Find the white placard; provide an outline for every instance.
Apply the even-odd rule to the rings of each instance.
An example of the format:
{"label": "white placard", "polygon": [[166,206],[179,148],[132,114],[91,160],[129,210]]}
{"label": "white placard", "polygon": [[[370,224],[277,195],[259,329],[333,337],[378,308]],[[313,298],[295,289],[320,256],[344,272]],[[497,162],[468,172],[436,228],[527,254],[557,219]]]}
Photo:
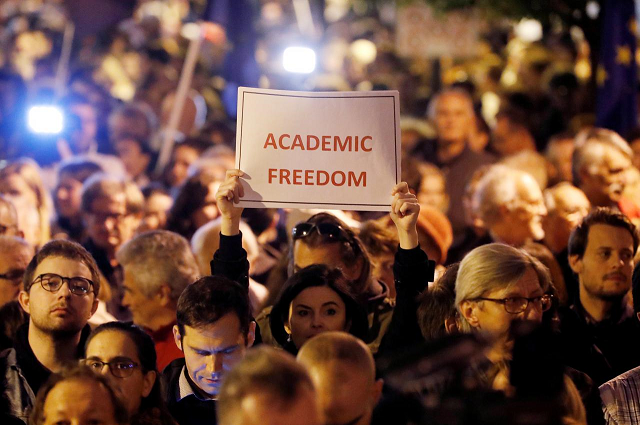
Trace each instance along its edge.
{"label": "white placard", "polygon": [[399,96],[397,91],[353,92],[301,92],[269,90],[240,87],[238,95],[238,112],[236,144],[236,166],[247,174],[242,180],[244,195],[240,204],[245,207],[314,208],[371,211],[389,211],[392,187],[400,181],[400,159]]}

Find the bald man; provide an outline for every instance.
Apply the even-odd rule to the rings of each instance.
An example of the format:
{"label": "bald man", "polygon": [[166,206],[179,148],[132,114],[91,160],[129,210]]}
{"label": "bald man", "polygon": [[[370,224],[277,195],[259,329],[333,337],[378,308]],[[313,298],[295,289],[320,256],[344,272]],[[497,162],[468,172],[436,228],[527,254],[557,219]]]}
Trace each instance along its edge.
{"label": "bald man", "polygon": [[246,355],[231,371],[225,379],[219,394],[217,405],[218,425],[319,425],[324,424],[318,404],[316,391],[312,381],[304,367],[296,363],[291,355],[281,350],[265,346],[250,349]]}
{"label": "bald man", "polygon": [[23,275],[31,259],[35,253],[32,245],[20,237],[1,235],[0,238],[0,307],[13,300],[17,300],[21,287]]}
{"label": "bald man", "polygon": [[375,379],[375,364],[372,354],[364,342],[347,333],[339,332],[325,332],[308,341],[300,350],[297,357],[298,362],[305,366],[309,372],[317,390],[320,404],[325,416],[325,424],[330,425],[370,425],[373,411],[381,396],[383,381]]}

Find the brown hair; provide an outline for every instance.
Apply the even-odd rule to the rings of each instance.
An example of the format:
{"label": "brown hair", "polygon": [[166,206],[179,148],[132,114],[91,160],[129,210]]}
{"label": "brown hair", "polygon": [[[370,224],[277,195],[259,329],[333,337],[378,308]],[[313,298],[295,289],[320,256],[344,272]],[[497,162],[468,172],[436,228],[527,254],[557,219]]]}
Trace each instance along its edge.
{"label": "brown hair", "polygon": [[47,398],[52,389],[61,382],[70,381],[89,381],[97,384],[105,389],[108,394],[113,407],[114,418],[117,424],[127,424],[129,421],[128,413],[124,404],[116,395],[106,378],[93,372],[85,366],[74,366],[64,370],[58,374],[52,374],[51,376],[38,392],[34,408],[29,419],[29,425],[43,425],[45,418],[44,413],[44,406]]}
{"label": "brown hair", "polygon": [[633,251],[635,256],[639,242],[639,238],[638,231],[633,223],[623,214],[607,207],[597,207],[583,219],[583,220],[572,232],[569,239],[568,250],[569,256],[576,255],[581,259],[587,247],[589,233],[591,226],[598,224],[602,224],[625,229],[629,232],[633,239]]}
{"label": "brown hair", "polygon": [[94,259],[88,251],[78,243],[65,240],[52,240],[43,246],[37,254],[32,258],[25,271],[23,279],[23,288],[28,293],[32,285],[36,268],[41,263],[47,258],[52,257],[60,257],[81,262],[89,269],[94,286],[94,294],[97,299],[100,288],[100,275],[98,267]]}

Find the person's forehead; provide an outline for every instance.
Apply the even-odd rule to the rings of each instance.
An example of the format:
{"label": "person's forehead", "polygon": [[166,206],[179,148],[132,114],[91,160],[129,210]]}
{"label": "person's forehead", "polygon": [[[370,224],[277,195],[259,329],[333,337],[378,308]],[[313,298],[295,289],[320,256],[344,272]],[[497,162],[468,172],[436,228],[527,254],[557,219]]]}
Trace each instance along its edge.
{"label": "person's forehead", "polygon": [[621,168],[629,166],[631,163],[631,158],[624,154],[619,150],[611,146],[606,146],[603,152],[602,161],[604,165],[610,168]]}
{"label": "person's forehead", "polygon": [[[110,402],[111,398],[107,390],[97,382],[89,379],[69,379],[55,385],[50,391],[46,398],[44,407],[45,415],[52,414],[87,414],[97,410],[107,415],[113,415],[113,407]],[[78,397],[81,393],[82,397]],[[110,410],[107,406],[111,406]]]}
{"label": "person's forehead", "polygon": [[327,303],[335,303],[339,305],[344,305],[344,303],[338,294],[331,288],[324,286],[315,286],[313,287],[309,287],[303,290],[293,299],[292,304],[295,305],[303,304],[309,306],[321,306]]}
{"label": "person's forehead", "polygon": [[184,325],[185,332],[184,339],[187,344],[192,345],[197,345],[197,348],[210,348],[208,349],[218,348],[218,344],[224,344],[235,341],[242,336],[240,320],[235,312],[229,312],[213,323],[208,324],[195,327]]}
{"label": "person's forehead", "polygon": [[94,199],[91,205],[94,212],[115,212],[119,210],[126,209],[126,196],[124,192],[119,192],[111,194],[104,194]]}
{"label": "person's forehead", "polygon": [[542,200],[542,193],[536,181],[531,176],[527,174],[522,174],[517,180],[517,196],[525,200],[530,200],[535,201]]}
{"label": "person's forehead", "polygon": [[54,273],[66,277],[83,277],[88,279],[92,278],[90,270],[82,261],[59,256],[50,256],[41,261],[34,271],[34,277],[47,273]]}
{"label": "person's forehead", "polygon": [[107,330],[100,333],[92,338],[86,349],[86,357],[100,358],[103,361],[109,361],[114,358],[119,357],[125,357],[139,363],[140,361],[136,347],[132,339],[126,333],[113,330]]}
{"label": "person's forehead", "polygon": [[147,199],[146,204],[146,212],[164,212],[168,211],[171,207],[173,202],[172,198],[168,195],[161,193],[157,193],[152,195]]}
{"label": "person's forehead", "polygon": [[461,109],[468,110],[471,106],[470,100],[462,94],[458,93],[444,93],[439,97],[437,105],[437,110],[444,109]]}
{"label": "person's forehead", "polygon": [[303,267],[314,264],[324,264],[335,267],[344,265],[340,252],[339,246],[340,242],[327,242],[314,246],[309,245],[301,240],[294,241],[294,260],[297,267]]}
{"label": "person's forehead", "polygon": [[532,266],[528,266],[525,272],[521,277],[511,284],[503,286],[504,287],[494,289],[484,296],[492,298],[496,298],[512,296],[517,296],[528,297],[541,294],[542,290],[539,279],[537,274]]}
{"label": "person's forehead", "polygon": [[633,237],[627,229],[606,224],[595,224],[590,226],[588,236],[586,250],[597,249],[604,247],[608,247],[618,249],[626,248],[633,249]]}

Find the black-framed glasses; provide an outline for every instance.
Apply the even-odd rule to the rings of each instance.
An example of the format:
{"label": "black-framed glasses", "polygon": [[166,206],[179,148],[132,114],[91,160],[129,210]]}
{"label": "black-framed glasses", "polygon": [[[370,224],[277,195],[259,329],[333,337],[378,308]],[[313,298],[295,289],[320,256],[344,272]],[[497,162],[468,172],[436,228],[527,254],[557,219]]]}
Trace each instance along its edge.
{"label": "black-framed glasses", "polygon": [[31,286],[37,282],[46,290],[53,293],[57,292],[61,287],[65,281],[67,281],[70,292],[75,295],[86,295],[93,292],[94,283],[89,279],[81,277],[65,277],[52,273],[47,273],[38,276],[32,283]]}
{"label": "black-framed glasses", "polygon": [[336,241],[341,241],[351,243],[352,241],[345,229],[338,225],[330,223],[316,223],[303,222],[296,225],[292,230],[292,237],[294,241],[305,238],[315,231],[320,235]]}
{"label": "black-framed glasses", "polygon": [[2,279],[10,281],[16,285],[19,285],[22,280],[25,270],[23,269],[13,269],[15,270],[11,270],[6,273],[2,274],[0,274],[0,279]]}
{"label": "black-framed glasses", "polygon": [[86,359],[81,362],[93,371],[97,373],[101,373],[105,365],[107,365],[111,374],[118,378],[126,378],[132,375],[134,370],[140,366],[139,364],[130,359],[124,358],[118,359],[109,362],[105,362],[95,359]]}
{"label": "black-framed glasses", "polygon": [[552,300],[553,296],[549,294],[545,294],[540,296],[527,298],[528,297],[511,297],[500,299],[479,297],[474,299],[477,300],[488,301],[502,304],[506,312],[512,314],[519,314],[525,311],[531,302],[535,307],[540,308],[543,312],[549,310],[552,304]]}

